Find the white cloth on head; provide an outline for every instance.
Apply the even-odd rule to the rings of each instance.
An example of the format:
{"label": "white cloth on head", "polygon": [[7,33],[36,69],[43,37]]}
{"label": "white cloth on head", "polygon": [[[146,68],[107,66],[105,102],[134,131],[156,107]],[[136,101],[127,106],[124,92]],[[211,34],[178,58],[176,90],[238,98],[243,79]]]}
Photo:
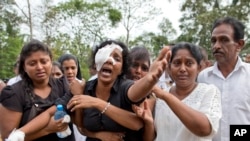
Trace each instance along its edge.
{"label": "white cloth on head", "polygon": [[99,49],[96,54],[95,57],[96,70],[99,71],[100,71],[101,68],[106,61],[108,61],[108,59],[111,59],[112,61],[113,66],[115,64],[115,60],[111,57],[110,56],[111,53],[116,49],[120,50],[121,51],[123,50],[120,46],[113,43],[109,45],[107,45]]}
{"label": "white cloth on head", "polygon": [[186,127],[175,114],[167,104],[164,100],[158,99],[156,100],[155,111],[155,127],[157,136],[156,137],[155,141],[164,141],[168,139],[172,141],[211,141],[213,136],[214,136],[218,129],[219,125],[219,121],[221,117],[221,112],[220,93],[218,89],[218,88],[213,85],[208,85],[203,83],[199,83],[195,89],[184,99],[182,101],[183,103],[192,108],[205,114],[210,122],[212,129],[212,131],[209,136],[204,137],[200,137],[194,134],[189,130]]}
{"label": "white cloth on head", "polygon": [[233,71],[225,78],[222,74],[218,68],[218,66],[217,62],[211,67],[210,67],[206,69],[201,72],[200,73],[198,77],[198,82],[202,82],[210,84],[213,84],[217,86],[221,92],[222,112],[222,117],[220,123],[220,129],[217,134],[213,140],[214,141],[229,141],[230,135],[229,133],[230,129],[230,125],[236,124],[241,125],[249,125],[250,123],[250,82],[249,84],[250,76],[250,64],[243,62],[239,56],[238,60]]}

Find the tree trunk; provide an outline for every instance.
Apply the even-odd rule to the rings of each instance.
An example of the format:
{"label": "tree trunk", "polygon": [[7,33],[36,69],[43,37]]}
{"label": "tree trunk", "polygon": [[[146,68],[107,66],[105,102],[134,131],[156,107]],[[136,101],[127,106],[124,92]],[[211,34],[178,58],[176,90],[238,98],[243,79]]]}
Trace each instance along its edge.
{"label": "tree trunk", "polygon": [[27,0],[28,8],[28,19],[30,31],[30,39],[34,38],[33,37],[33,33],[32,20],[31,10],[30,6],[30,2],[31,1]]}

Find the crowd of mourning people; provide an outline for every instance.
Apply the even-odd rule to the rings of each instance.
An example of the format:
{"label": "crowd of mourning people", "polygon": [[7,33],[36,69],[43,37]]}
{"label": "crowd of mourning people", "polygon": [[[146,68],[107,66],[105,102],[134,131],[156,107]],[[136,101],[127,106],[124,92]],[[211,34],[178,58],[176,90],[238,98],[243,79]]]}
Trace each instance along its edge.
{"label": "crowd of mourning people", "polygon": [[[128,47],[124,43],[117,40],[105,40],[96,47],[90,59],[89,70],[91,78],[86,80],[82,77],[80,68],[81,60],[72,54],[62,54],[58,60],[54,60],[51,50],[47,45],[40,41],[34,39],[24,44],[14,66],[15,77],[6,82],[0,80],[0,141],[110,141],[164,141],[168,140],[175,141],[230,141],[230,125],[250,125],[250,85],[248,81],[250,77],[250,64],[242,60],[239,54],[245,45],[244,24],[235,18],[231,17],[215,19],[211,31],[211,50],[215,61],[211,62],[205,49],[200,45],[184,41],[164,46],[154,60],[150,58],[150,53],[145,46]],[[59,103],[63,106],[68,115],[58,120],[53,119]],[[59,132],[64,132],[68,127],[73,132],[64,138],[58,136]]]}

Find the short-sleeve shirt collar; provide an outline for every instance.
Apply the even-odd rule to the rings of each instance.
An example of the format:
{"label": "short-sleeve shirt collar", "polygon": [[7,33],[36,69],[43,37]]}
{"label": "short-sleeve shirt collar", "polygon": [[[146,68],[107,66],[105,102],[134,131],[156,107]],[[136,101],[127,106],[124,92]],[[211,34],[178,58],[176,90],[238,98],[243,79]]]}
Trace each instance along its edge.
{"label": "short-sleeve shirt collar", "polygon": [[[89,86],[87,88],[88,93],[89,92],[94,91],[97,84],[97,80],[99,79],[96,79],[89,81]],[[117,92],[119,88],[119,84],[121,84],[119,82],[121,78],[117,78],[114,83],[112,87],[111,91],[114,90],[112,91]]]}
{"label": "short-sleeve shirt collar", "polygon": [[[240,70],[238,69],[243,69],[244,67],[243,63],[244,63],[240,57],[238,56],[236,65],[235,66],[233,70],[228,76],[229,78],[230,76],[230,75],[236,71]],[[216,61],[213,66],[213,69],[211,69],[212,73],[216,74],[214,75],[222,76],[221,72],[218,67],[218,63]]]}

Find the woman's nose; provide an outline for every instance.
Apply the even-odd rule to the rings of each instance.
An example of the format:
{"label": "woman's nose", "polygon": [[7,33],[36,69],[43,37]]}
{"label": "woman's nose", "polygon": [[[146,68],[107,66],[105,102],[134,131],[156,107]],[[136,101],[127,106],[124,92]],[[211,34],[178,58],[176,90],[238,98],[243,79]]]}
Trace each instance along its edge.
{"label": "woman's nose", "polygon": [[42,68],[42,64],[41,63],[37,63],[37,69],[41,69]]}
{"label": "woman's nose", "polygon": [[183,72],[187,71],[186,70],[186,68],[185,64],[182,64],[180,67],[180,71]]}
{"label": "woman's nose", "polygon": [[140,74],[142,70],[141,67],[138,67],[135,69],[137,74]]}
{"label": "woman's nose", "polygon": [[107,61],[106,62],[106,63],[114,65],[115,63],[115,59],[114,61],[113,57],[109,57]]}

